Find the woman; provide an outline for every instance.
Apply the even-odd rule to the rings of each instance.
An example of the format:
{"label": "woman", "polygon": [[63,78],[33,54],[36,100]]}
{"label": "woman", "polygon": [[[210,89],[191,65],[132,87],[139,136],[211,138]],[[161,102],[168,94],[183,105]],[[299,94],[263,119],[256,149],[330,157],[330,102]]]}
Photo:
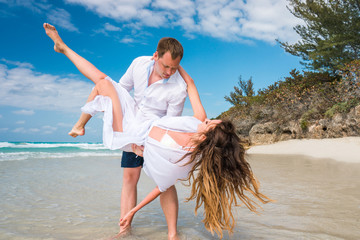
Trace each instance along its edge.
{"label": "woman", "polygon": [[259,185],[252,173],[250,166],[244,158],[245,151],[235,131],[235,127],[230,121],[210,120],[206,119],[206,115],[193,80],[180,66],[179,71],[187,84],[189,97],[194,113],[194,117],[163,117],[153,123],[144,144],[144,171],[156,181],[157,186],[152,192],[120,221],[120,226],[126,227],[132,219],[135,213],[158,196],[169,187],[176,183],[180,179],[187,180],[192,183],[190,196],[187,200],[196,199],[195,214],[202,204],[204,208],[204,225],[213,235],[214,231],[222,238],[222,231],[226,230],[231,234],[234,228],[235,223],[232,211],[232,206],[239,206],[237,198],[253,212],[257,212],[258,204],[245,194],[249,193],[263,203],[273,201],[259,192]]}
{"label": "woman", "polygon": [[[195,116],[179,117],[164,117],[159,119],[142,115],[141,111],[138,111],[132,98],[127,91],[113,81],[89,62],[82,58],[72,56],[78,55],[72,51],[66,54],[79,70],[96,84],[89,97],[86,105],[82,108],[83,112],[79,120],[69,134],[73,136],[85,134],[85,125],[93,115],[100,111],[104,111],[104,145],[111,149],[133,150],[137,154],[144,155],[144,170],[155,182],[157,186],[151,193],[125,216],[120,221],[120,226],[126,228],[131,221],[135,213],[181,179],[186,179],[193,184],[189,200],[196,199],[195,213],[200,206],[204,205],[204,225],[213,235],[214,231],[222,238],[222,231],[226,230],[232,233],[235,223],[231,208],[238,205],[237,198],[252,211],[256,212],[256,203],[245,194],[249,193],[265,204],[271,200],[259,192],[259,187],[249,165],[244,158],[245,151],[235,131],[234,125],[230,121],[210,120],[206,119],[206,114],[200,100],[199,95],[193,80],[180,66],[178,70],[187,84],[189,97]],[[55,51],[62,52],[65,46],[54,27],[48,24],[44,24],[47,33],[55,42]]]}

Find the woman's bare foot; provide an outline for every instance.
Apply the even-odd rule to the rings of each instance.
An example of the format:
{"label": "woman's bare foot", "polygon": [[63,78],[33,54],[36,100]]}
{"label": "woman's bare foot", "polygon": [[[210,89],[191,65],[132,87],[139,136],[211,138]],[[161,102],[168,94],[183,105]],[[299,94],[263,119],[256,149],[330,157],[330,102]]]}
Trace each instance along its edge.
{"label": "woman's bare foot", "polygon": [[60,37],[55,27],[51,25],[48,23],[44,23],[43,26],[45,30],[47,35],[54,41],[54,49],[55,51],[60,53],[64,53],[66,46],[65,44]]}
{"label": "woman's bare foot", "polygon": [[75,138],[75,137],[79,136],[83,136],[85,133],[85,129],[81,127],[78,127],[74,126],[70,132],[67,134],[69,135]]}
{"label": "woman's bare foot", "polygon": [[120,232],[108,240],[114,240],[123,238],[129,236],[131,233],[131,227],[126,228],[128,229],[124,229],[120,230]]}

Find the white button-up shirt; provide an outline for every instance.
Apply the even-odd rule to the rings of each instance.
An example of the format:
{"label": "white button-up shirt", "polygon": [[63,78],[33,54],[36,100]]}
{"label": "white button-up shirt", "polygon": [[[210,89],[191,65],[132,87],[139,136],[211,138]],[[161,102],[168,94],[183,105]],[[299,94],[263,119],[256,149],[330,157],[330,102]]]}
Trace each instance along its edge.
{"label": "white button-up shirt", "polygon": [[135,59],[122,77],[119,82],[121,86],[125,88],[129,93],[133,88],[134,92],[134,100],[139,110],[146,115],[154,115],[158,117],[169,116],[180,116],[183,110],[184,104],[187,94],[187,85],[177,70],[170,78],[160,80],[148,86],[149,78],[154,66],[154,60],[151,60],[152,56],[143,56]]}

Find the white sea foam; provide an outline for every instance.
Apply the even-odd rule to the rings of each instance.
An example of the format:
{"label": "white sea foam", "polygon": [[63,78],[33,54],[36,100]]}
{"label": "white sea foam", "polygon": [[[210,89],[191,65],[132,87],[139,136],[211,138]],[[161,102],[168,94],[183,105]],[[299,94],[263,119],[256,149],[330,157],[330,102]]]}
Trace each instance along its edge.
{"label": "white sea foam", "polygon": [[51,159],[66,158],[87,157],[107,157],[112,156],[117,157],[121,157],[121,151],[107,151],[105,152],[78,152],[66,153],[54,152],[56,153],[50,152],[20,152],[4,153],[0,152],[0,162],[3,161],[18,161],[34,159],[46,159],[44,158]]}
{"label": "white sea foam", "polygon": [[27,143],[29,142],[21,143],[1,142],[0,143],[0,148],[49,148],[68,147],[74,147],[88,149],[106,149],[103,144],[95,143]]}
{"label": "white sea foam", "polygon": [[50,159],[55,158],[61,158],[84,157],[92,157],[121,156],[121,151],[112,151],[105,148],[103,144],[95,143],[32,143],[28,142],[20,143],[4,142],[0,142],[0,161],[7,161],[35,159],[42,159],[46,158]]}
{"label": "white sea foam", "polygon": [[16,145],[14,143],[4,142],[0,142],[0,148],[14,147],[12,146]]}

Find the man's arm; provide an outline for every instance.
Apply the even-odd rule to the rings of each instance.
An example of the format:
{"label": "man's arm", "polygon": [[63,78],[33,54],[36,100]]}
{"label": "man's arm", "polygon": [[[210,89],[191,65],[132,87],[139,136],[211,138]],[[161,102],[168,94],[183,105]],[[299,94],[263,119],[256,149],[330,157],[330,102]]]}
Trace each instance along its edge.
{"label": "man's arm", "polygon": [[168,106],[166,116],[181,116],[184,106],[184,105],[187,95],[186,89],[185,89],[178,92],[172,96],[172,99],[168,102]]}
{"label": "man's arm", "polygon": [[184,105],[187,95],[186,84],[179,72],[176,72],[177,76],[173,76],[179,79],[177,85],[174,87],[170,96],[170,100],[168,100],[167,105],[168,103],[167,107],[166,116],[181,116],[181,115],[183,111]]}
{"label": "man's arm", "polygon": [[134,82],[133,73],[135,62],[135,60],[134,60],[129,67],[125,73],[121,78],[119,81],[120,85],[126,89],[129,93],[134,87]]}

